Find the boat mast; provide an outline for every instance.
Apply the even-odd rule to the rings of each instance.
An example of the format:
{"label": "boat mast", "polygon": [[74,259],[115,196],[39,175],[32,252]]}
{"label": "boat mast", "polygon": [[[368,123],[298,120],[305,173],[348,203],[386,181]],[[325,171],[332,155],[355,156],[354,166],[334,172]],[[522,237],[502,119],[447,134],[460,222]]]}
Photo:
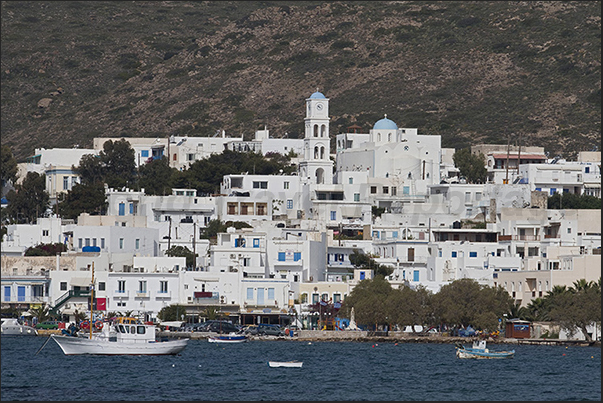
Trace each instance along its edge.
{"label": "boat mast", "polygon": [[94,292],[94,262],[92,262],[92,280],[90,290],[91,290],[90,299],[90,316],[89,327],[90,339],[92,339],[93,316],[93,312]]}

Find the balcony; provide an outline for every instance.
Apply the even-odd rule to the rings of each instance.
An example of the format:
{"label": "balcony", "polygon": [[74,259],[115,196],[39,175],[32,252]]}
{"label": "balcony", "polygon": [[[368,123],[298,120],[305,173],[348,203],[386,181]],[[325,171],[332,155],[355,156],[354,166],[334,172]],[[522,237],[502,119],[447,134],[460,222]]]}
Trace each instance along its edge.
{"label": "balcony", "polygon": [[129,298],[129,291],[121,290],[114,290],[113,293],[113,297],[125,298]]}
{"label": "balcony", "polygon": [[150,293],[147,291],[142,291],[138,290],[135,297],[138,298],[146,298],[150,297]]}
{"label": "balcony", "polygon": [[167,291],[163,292],[161,291],[157,291],[155,294],[155,298],[158,299],[171,299],[171,291]]}

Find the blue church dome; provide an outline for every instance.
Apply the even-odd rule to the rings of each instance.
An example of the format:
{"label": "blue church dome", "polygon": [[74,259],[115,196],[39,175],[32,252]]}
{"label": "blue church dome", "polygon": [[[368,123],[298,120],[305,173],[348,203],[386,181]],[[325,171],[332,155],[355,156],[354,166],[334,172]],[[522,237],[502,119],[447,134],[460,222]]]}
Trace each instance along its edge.
{"label": "blue church dome", "polygon": [[317,91],[318,92],[313,93],[310,97],[310,99],[326,99],[326,98],[322,93]]}
{"label": "blue church dome", "polygon": [[398,127],[395,122],[389,119],[387,119],[387,115],[384,115],[386,116],[382,119],[376,122],[373,128],[373,130],[396,130],[399,128]]}

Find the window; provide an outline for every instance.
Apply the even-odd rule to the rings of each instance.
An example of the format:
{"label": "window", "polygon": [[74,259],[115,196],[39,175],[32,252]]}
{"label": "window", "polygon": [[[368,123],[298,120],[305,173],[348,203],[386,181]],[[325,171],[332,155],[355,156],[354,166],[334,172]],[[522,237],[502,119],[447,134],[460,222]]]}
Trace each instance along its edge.
{"label": "window", "polygon": [[370,190],[371,194],[376,194],[377,192],[377,187],[375,186],[371,186]]}
{"label": "window", "polygon": [[413,273],[413,281],[414,281],[418,282],[419,280],[419,272],[418,270],[414,270]]}
{"label": "window", "polygon": [[470,257],[477,257],[477,252],[473,251],[470,251],[469,256]]}
{"label": "window", "polygon": [[85,246],[90,246],[90,238],[85,238]]}
{"label": "window", "polygon": [[254,181],[253,184],[253,188],[256,189],[267,189],[267,182],[265,181]]}
{"label": "window", "polygon": [[253,300],[253,288],[247,288],[246,291],[246,299],[251,300]]}
{"label": "window", "polygon": [[136,214],[136,205],[134,203],[130,203],[129,206],[129,213],[132,215]]}
{"label": "window", "polygon": [[258,238],[254,238],[253,241],[253,246],[254,248],[258,248],[260,245],[260,239]]}
{"label": "window", "polygon": [[147,281],[143,280],[140,280],[139,283],[139,287],[138,292],[141,293],[146,293],[147,291]]}
{"label": "window", "polygon": [[193,153],[188,153],[187,156],[187,160],[189,161],[193,161],[195,156],[195,154]]}
{"label": "window", "polygon": [[125,293],[125,280],[119,280],[118,283],[118,293]]}
{"label": "window", "polygon": [[119,249],[124,249],[124,238],[120,238],[119,241]]}
{"label": "window", "polygon": [[455,258],[457,257],[457,253],[456,251],[452,251],[451,253],[451,257]]}
{"label": "window", "polygon": [[286,259],[286,253],[284,252],[278,252],[278,261],[285,261]]}
{"label": "window", "polygon": [[312,296],[312,303],[315,304],[319,302],[319,295],[317,293],[313,293]]}
{"label": "window", "polygon": [[471,201],[471,193],[469,192],[465,192],[465,201],[466,203]]}
{"label": "window", "polygon": [[4,289],[4,301],[9,302],[11,299],[11,287],[9,286],[5,286]]}
{"label": "window", "polygon": [[235,247],[245,247],[245,239],[241,237],[236,239],[235,240]]}
{"label": "window", "polygon": [[69,188],[69,178],[67,177],[63,177],[63,190],[68,190]]}
{"label": "window", "polygon": [[22,302],[25,301],[25,286],[18,286],[17,289],[17,300],[18,302]]}
{"label": "window", "polygon": [[66,291],[67,289],[67,282],[60,282],[60,290],[62,291]]}
{"label": "window", "polygon": [[389,194],[389,187],[385,186],[384,185],[382,189],[383,193],[384,194]]}
{"label": "window", "polygon": [[394,186],[392,186],[391,189],[391,194],[392,196],[396,196],[397,194],[397,188]]}
{"label": "window", "polygon": [[354,193],[354,200],[355,202],[359,202],[360,200],[360,193]]}
{"label": "window", "polygon": [[393,239],[397,239],[398,237],[398,231],[392,231],[392,237]]}
{"label": "window", "polygon": [[96,247],[97,245],[97,238],[93,238],[92,241],[92,246]]}
{"label": "window", "polygon": [[135,242],[135,249],[139,249],[140,247],[140,239],[136,239]]}
{"label": "window", "polygon": [[333,302],[336,303],[341,302],[341,294],[336,293],[334,294],[333,295]]}
{"label": "window", "polygon": [[293,209],[293,200],[291,199],[287,199],[286,204],[286,208],[289,209]]}
{"label": "window", "polygon": [[160,281],[160,293],[167,293],[168,291],[168,281]]}
{"label": "window", "polygon": [[301,260],[301,252],[294,252],[294,261],[298,261]]}
{"label": "window", "polygon": [[353,184],[353,177],[350,177],[349,180],[349,184]]}
{"label": "window", "polygon": [[78,249],[81,249],[83,246],[83,240],[82,238],[78,238]]}
{"label": "window", "polygon": [[105,246],[105,238],[101,238],[101,248],[103,248],[104,250]]}
{"label": "window", "polygon": [[570,234],[571,234],[571,228],[567,228],[567,233]]}
{"label": "window", "polygon": [[49,235],[49,231],[47,230],[42,230],[42,236],[47,236]]}
{"label": "window", "polygon": [[149,151],[147,150],[141,150],[141,157],[144,158],[148,158],[149,156]]}
{"label": "window", "polygon": [[330,214],[330,219],[332,220],[336,220],[336,211],[331,211]]}
{"label": "window", "polygon": [[273,288],[268,288],[268,300],[271,301],[275,299],[275,289]]}
{"label": "window", "polygon": [[105,291],[106,287],[106,283],[104,282],[99,282],[98,285],[98,290],[101,291]]}
{"label": "window", "polygon": [[290,187],[290,183],[287,181],[286,180],[283,184],[283,188],[285,189],[289,189]]}

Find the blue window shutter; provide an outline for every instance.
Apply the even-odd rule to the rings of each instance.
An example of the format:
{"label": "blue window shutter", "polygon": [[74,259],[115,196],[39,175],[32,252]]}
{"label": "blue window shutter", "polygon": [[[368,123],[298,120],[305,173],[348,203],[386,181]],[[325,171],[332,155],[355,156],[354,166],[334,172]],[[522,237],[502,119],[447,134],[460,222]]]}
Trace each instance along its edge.
{"label": "blue window shutter", "polygon": [[278,252],[278,261],[285,261],[285,252]]}
{"label": "blue window shutter", "polygon": [[414,270],[413,273],[413,281],[414,281],[418,282],[419,280],[419,272],[418,270]]}
{"label": "blue window shutter", "polygon": [[120,216],[124,216],[125,214],[125,205],[124,203],[120,203],[119,206],[119,210],[118,215]]}
{"label": "blue window shutter", "polygon": [[301,260],[301,252],[294,252],[294,261],[298,261]]}

